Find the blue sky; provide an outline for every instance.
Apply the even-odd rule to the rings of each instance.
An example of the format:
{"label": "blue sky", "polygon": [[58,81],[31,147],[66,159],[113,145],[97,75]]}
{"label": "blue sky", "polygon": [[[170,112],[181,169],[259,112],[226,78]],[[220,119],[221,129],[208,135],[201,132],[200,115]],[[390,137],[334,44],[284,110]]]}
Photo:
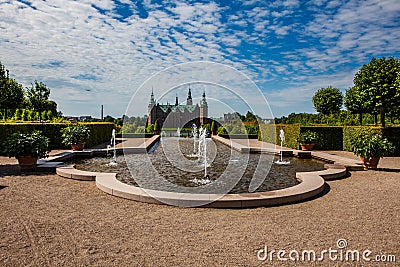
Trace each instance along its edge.
{"label": "blue sky", "polygon": [[[259,87],[269,103],[274,116],[286,115],[292,112],[315,112],[310,99],[317,89],[331,85],[344,91],[351,86],[354,75],[361,66],[375,57],[400,55],[400,4],[399,0],[303,1],[292,0],[280,1],[132,1],[84,0],[80,1],[60,0],[39,1],[19,0],[0,0],[0,60],[11,71],[11,75],[26,86],[36,79],[45,83],[52,89],[51,98],[56,100],[65,115],[91,115],[99,118],[100,105],[104,104],[106,113],[116,117],[124,114],[131,97],[146,80],[156,73],[177,64],[199,61],[209,61],[223,64],[236,69],[251,79]],[[137,103],[136,115],[145,115],[149,97],[144,90]],[[186,89],[179,93],[180,99],[185,99]],[[156,91],[163,84],[152,84]]]}

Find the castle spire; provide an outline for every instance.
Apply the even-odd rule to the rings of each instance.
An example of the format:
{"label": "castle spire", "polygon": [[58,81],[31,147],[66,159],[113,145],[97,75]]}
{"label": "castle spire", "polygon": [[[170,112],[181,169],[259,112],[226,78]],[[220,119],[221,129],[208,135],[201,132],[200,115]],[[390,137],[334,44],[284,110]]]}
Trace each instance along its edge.
{"label": "castle spire", "polygon": [[176,97],[175,106],[178,106],[179,105],[178,96],[176,93]]}
{"label": "castle spire", "polygon": [[192,97],[191,92],[190,84],[189,83],[188,95],[187,99],[187,103],[185,104],[189,105],[193,105]]}
{"label": "castle spire", "polygon": [[208,121],[208,103],[207,105],[205,90],[203,90],[203,93],[202,98],[200,102],[200,124],[206,124]]}
{"label": "castle spire", "polygon": [[206,99],[206,97],[205,90],[203,90],[202,98],[200,102],[200,106],[208,106]]}
{"label": "castle spire", "polygon": [[153,88],[152,86],[152,90],[150,99],[149,106],[152,106],[156,104],[155,101],[153,89]]}

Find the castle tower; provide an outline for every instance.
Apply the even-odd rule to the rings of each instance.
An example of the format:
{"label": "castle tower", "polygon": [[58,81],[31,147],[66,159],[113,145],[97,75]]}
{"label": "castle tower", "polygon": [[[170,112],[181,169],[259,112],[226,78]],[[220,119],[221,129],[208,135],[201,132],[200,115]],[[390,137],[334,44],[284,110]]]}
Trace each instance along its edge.
{"label": "castle tower", "polygon": [[190,84],[189,87],[187,101],[186,105],[193,105],[192,97],[191,93]]}
{"label": "castle tower", "polygon": [[207,123],[208,115],[208,105],[206,99],[205,91],[203,91],[202,100],[201,98],[200,105],[200,124],[202,125]]}
{"label": "castle tower", "polygon": [[178,96],[176,93],[176,97],[175,106],[178,106],[179,105]]}
{"label": "castle tower", "polygon": [[153,112],[153,108],[154,108],[156,104],[153,91],[153,87],[152,90],[150,100],[148,106],[148,125],[152,124],[153,121],[155,121],[154,116],[155,109]]}

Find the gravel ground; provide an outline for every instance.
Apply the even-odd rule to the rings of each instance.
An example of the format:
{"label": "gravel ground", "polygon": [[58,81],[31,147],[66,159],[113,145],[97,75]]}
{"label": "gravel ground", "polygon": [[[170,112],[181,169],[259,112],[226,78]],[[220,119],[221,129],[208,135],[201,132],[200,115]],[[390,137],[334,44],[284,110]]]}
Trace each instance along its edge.
{"label": "gravel ground", "polygon": [[[225,209],[181,208],[135,202],[108,195],[97,189],[94,182],[86,182],[64,179],[55,175],[34,174],[26,175],[19,174],[15,159],[0,158],[0,266],[362,266],[398,266],[400,259],[400,211],[400,172],[387,170],[359,172],[352,172],[349,178],[328,182],[329,192],[315,199],[295,204],[275,207],[237,210]],[[372,250],[371,259],[378,255],[396,255],[397,262],[393,263],[329,261],[327,254],[322,262],[299,261],[280,262],[275,253],[272,261],[258,261],[257,252],[266,245],[269,251],[278,250],[314,250],[319,254],[324,249],[337,249],[336,241],[341,238],[345,238],[348,244],[346,249],[363,251],[367,249]],[[398,167],[400,158],[384,158],[381,163],[385,166]]]}

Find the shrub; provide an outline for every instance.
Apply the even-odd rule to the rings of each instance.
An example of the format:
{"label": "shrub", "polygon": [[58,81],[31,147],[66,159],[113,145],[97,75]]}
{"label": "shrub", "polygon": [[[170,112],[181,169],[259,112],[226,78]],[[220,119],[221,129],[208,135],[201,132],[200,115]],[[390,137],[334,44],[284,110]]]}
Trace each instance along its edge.
{"label": "shrub", "polygon": [[6,139],[4,146],[4,153],[10,157],[29,156],[37,157],[41,158],[48,157],[48,152],[50,151],[49,146],[49,138],[42,135],[42,132],[38,131],[34,131],[31,133],[15,133]]}
{"label": "shrub", "polygon": [[72,125],[65,128],[61,130],[62,136],[62,143],[66,145],[73,145],[86,142],[88,139],[90,135],[90,131],[87,126],[83,125],[75,124],[77,125]]}
{"label": "shrub", "polygon": [[351,127],[344,127],[343,130],[343,150],[349,151],[353,151],[352,148],[353,145],[356,140],[357,137],[361,135],[365,135],[382,134],[381,128],[380,127],[366,126],[355,126]]}
{"label": "shrub", "polygon": [[316,133],[309,130],[306,131],[300,134],[298,138],[297,137],[297,142],[300,144],[315,144],[318,138],[318,135]]}
{"label": "shrub", "polygon": [[[66,122],[61,119],[57,119],[52,123],[38,123],[34,122],[14,123],[0,123],[0,151],[3,151],[4,147],[4,140],[8,137],[17,132],[24,133],[30,133],[36,130],[40,130],[44,135],[50,139],[49,148],[62,148],[66,147],[62,145],[61,130],[66,127],[71,125],[71,122]],[[109,142],[111,134],[111,132],[114,127],[113,123],[96,122],[94,123],[79,123],[85,125],[89,128],[91,134],[89,138],[86,143],[86,146],[89,147],[97,145],[105,142]]]}
{"label": "shrub", "polygon": [[376,134],[371,135],[367,134],[363,134],[356,137],[352,146],[352,150],[356,155],[361,156],[369,160],[373,157],[379,158],[385,156],[391,155],[394,151],[394,147],[391,142],[390,142],[385,138],[380,135]]}

